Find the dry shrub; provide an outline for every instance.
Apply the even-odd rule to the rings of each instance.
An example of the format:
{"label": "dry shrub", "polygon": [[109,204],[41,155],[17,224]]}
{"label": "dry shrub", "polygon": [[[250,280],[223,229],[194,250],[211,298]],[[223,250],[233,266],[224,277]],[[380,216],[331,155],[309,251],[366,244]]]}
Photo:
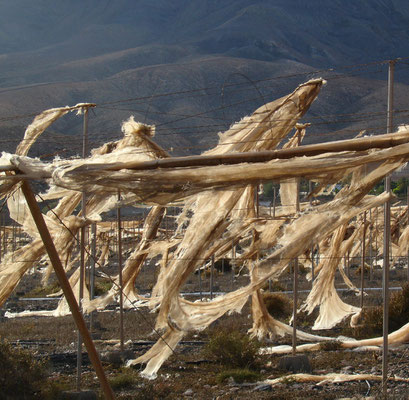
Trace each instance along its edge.
{"label": "dry shrub", "polygon": [[[389,306],[389,333],[401,328],[409,319],[409,284],[407,283],[402,286],[402,290],[391,295]],[[364,338],[377,336],[381,336],[383,332],[383,306],[377,306],[365,308],[363,310],[361,319],[362,323],[351,331],[355,337]]]}
{"label": "dry shrub", "polygon": [[4,341],[0,341],[0,387],[1,389],[0,398],[5,400],[12,399],[41,399],[46,398],[42,392],[43,386],[46,381],[46,373],[44,363],[34,359],[30,353],[20,348],[14,348],[8,343]]}
{"label": "dry shrub", "polygon": [[207,344],[205,346],[203,351],[205,356],[215,360],[217,363],[230,368],[248,368],[255,367],[257,360],[257,356],[260,345],[256,340],[252,339],[246,334],[236,331],[230,331],[223,329],[219,329],[212,333]]}
{"label": "dry shrub", "polygon": [[292,315],[292,303],[290,299],[286,295],[279,293],[263,293],[263,299],[267,309],[271,316],[277,319],[283,319],[288,317]]}
{"label": "dry shrub", "polygon": [[249,382],[253,382],[257,381],[261,378],[260,374],[254,371],[252,371],[248,369],[236,369],[232,370],[228,370],[220,372],[215,380],[219,383],[223,383],[231,377],[233,378],[234,382],[239,383]]}
{"label": "dry shrub", "polygon": [[101,280],[102,281],[97,281],[95,284],[94,293],[96,296],[100,296],[103,295],[108,292],[111,288],[113,284],[111,281]]}
{"label": "dry shrub", "polygon": [[342,349],[342,346],[340,341],[334,340],[330,340],[332,341],[325,341],[320,343],[320,349],[324,351],[337,351]]}
{"label": "dry shrub", "polygon": [[134,375],[130,372],[123,372],[113,377],[109,378],[109,382],[111,386],[111,388],[115,391],[119,391],[124,389],[128,389],[134,386],[136,382],[136,379]]}
{"label": "dry shrub", "polygon": [[270,285],[269,280],[267,280],[262,287],[262,290],[266,291],[264,292],[270,291],[270,287],[271,288],[271,292],[280,292],[285,291],[287,290],[285,286],[280,282],[277,280],[272,280]]}

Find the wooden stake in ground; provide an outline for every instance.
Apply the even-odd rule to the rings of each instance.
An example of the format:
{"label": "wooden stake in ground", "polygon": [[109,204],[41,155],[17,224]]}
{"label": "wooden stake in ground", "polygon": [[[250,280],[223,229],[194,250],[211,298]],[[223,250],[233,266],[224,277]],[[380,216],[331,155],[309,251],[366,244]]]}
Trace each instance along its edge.
{"label": "wooden stake in ground", "polygon": [[115,398],[114,394],[105,375],[102,365],[89,332],[87,328],[80,309],[68,280],[66,276],[60,259],[53,242],[42,214],[29,184],[25,180],[21,187],[34,221],[36,225],[56,274],[58,280],[71,311],[73,317],[78,329],[81,334],[91,362],[95,370],[101,385],[102,390],[106,399],[110,400]]}

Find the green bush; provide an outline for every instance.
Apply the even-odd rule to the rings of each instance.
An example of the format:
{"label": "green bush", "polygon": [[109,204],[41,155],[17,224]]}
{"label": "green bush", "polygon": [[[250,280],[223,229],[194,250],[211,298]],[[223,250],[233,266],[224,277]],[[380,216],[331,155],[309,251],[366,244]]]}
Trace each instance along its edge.
{"label": "green bush", "polygon": [[250,382],[254,382],[259,380],[261,376],[260,374],[254,371],[252,371],[248,369],[235,369],[233,370],[229,370],[223,371],[219,373],[216,379],[218,383],[222,383],[224,382],[231,377],[233,378],[236,383]]}
{"label": "green bush", "polygon": [[263,299],[267,309],[271,316],[277,319],[283,319],[288,317],[292,315],[292,308],[293,308],[291,300],[283,294],[279,293],[263,293]]}
{"label": "green bush", "polygon": [[20,348],[14,348],[8,343],[4,341],[0,341],[0,386],[1,390],[0,394],[0,398],[5,400],[24,399],[41,399],[46,398],[42,392],[44,384],[46,381],[46,372],[44,362],[35,360],[30,353]]}
{"label": "green bush", "polygon": [[260,347],[259,342],[250,338],[249,336],[238,331],[228,331],[220,329],[212,333],[212,334],[204,348],[204,355],[215,360],[219,364],[232,368],[250,368],[256,365],[258,351]]}

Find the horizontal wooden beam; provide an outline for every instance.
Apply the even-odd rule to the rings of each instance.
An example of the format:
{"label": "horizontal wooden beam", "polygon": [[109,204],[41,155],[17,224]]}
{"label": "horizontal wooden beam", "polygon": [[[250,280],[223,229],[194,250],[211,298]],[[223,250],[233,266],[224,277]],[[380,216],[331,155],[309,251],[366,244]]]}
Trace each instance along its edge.
{"label": "horizontal wooden beam", "polygon": [[[152,160],[151,161],[119,162],[107,164],[88,164],[75,168],[77,172],[95,171],[99,170],[104,171],[116,171],[124,169],[137,170],[149,170],[169,168],[176,168],[223,165],[230,165],[244,163],[256,163],[267,162],[276,159],[287,159],[306,156],[308,157],[328,153],[334,153],[350,151],[367,151],[373,149],[378,149],[394,147],[402,144],[409,143],[409,130],[395,133],[338,141],[301,146],[294,148],[279,149],[272,151],[268,151],[237,153],[231,153],[219,155],[211,155],[176,157]],[[12,166],[0,166],[0,172],[12,171],[19,172],[17,168]],[[16,179],[32,179],[30,175],[21,175],[20,177],[12,176]],[[42,178],[51,178],[48,175]]]}

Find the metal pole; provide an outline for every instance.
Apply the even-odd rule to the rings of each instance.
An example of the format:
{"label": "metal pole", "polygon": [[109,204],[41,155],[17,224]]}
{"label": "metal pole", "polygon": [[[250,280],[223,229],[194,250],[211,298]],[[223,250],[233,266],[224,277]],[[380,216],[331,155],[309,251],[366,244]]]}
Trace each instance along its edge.
{"label": "metal pole", "polygon": [[[382,359],[382,386],[384,395],[388,394],[387,393],[388,356],[389,307],[389,264],[390,260],[389,256],[390,246],[390,239],[391,205],[390,201],[387,201],[384,206],[384,237],[383,242],[384,246],[383,263],[383,336]],[[388,99],[387,122],[387,133],[392,132],[393,122],[393,96],[394,72],[395,60],[389,62],[388,79]],[[391,192],[391,179],[389,175],[385,179],[385,191],[389,193]]]}
{"label": "metal pole", "polygon": [[273,218],[277,217],[276,216],[276,187],[273,187],[273,197],[274,195],[273,200]]}
{"label": "metal pole", "polygon": [[[82,226],[80,230],[80,266],[79,289],[79,300],[80,310],[82,310],[82,302],[84,290],[85,266],[85,247],[86,243],[85,232],[85,226]],[[78,331],[77,338],[77,391],[81,391],[82,356],[82,339],[80,331]],[[88,147],[88,108],[84,108],[83,133],[83,141],[82,156],[84,159],[87,155]],[[86,195],[84,191],[82,194],[81,206],[82,204],[82,216],[85,220],[86,216]]]}
{"label": "metal pole", "polygon": [[314,245],[312,242],[311,249],[311,281],[313,285],[314,278],[315,278],[314,274],[315,270],[314,272],[315,267],[314,262]]}
{"label": "metal pole", "polygon": [[256,195],[255,193],[256,199],[256,217],[259,218],[259,186],[258,183],[255,187],[256,191]]}
{"label": "metal pole", "polygon": [[234,287],[234,278],[235,274],[234,270],[235,264],[235,256],[236,256],[234,240],[232,240],[232,258],[231,275],[231,288],[233,291]]}
{"label": "metal pole", "polygon": [[363,308],[364,298],[364,278],[365,258],[366,247],[365,245],[366,237],[365,239],[366,233],[366,211],[364,212],[363,221],[363,228],[362,245],[361,266],[361,292],[360,305],[361,309]]}
{"label": "metal pole", "polygon": [[[118,263],[119,285],[119,294],[120,316],[120,350],[123,354],[124,348],[124,334],[123,311],[123,288],[122,265],[122,246],[121,223],[121,211],[119,206],[117,209],[117,229],[118,251]],[[120,191],[118,191],[118,202],[121,198]]]}
{"label": "metal pole", "polygon": [[199,284],[200,300],[202,300],[202,290],[201,275],[201,268],[199,268],[198,271]]}
{"label": "metal pole", "polygon": [[350,277],[350,250],[348,250],[347,257],[347,276]]}
{"label": "metal pole", "polygon": [[292,346],[292,355],[296,355],[297,338],[296,334],[297,326],[297,322],[296,318],[297,314],[298,292],[298,258],[297,256],[294,260],[294,269],[293,290],[293,317]]}
{"label": "metal pole", "polygon": [[29,184],[24,180],[21,187],[34,221],[36,225],[56,274],[58,280],[71,311],[73,317],[78,329],[81,333],[92,364],[96,372],[106,399],[114,399],[115,397],[104,372],[102,365],[83,317],[69,282],[67,278],[59,256],[56,250],[50,234],[34,195]]}
{"label": "metal pole", "polygon": [[[409,185],[407,188],[407,228],[409,225]],[[409,249],[408,247],[407,256],[407,279],[409,282]]]}
{"label": "metal pole", "polygon": [[[97,224],[93,223],[91,228],[92,240],[91,254],[90,277],[89,281],[90,283],[90,296],[91,300],[94,299],[95,295],[95,278],[96,256],[96,244],[97,228]],[[94,315],[94,311],[90,313],[90,330],[92,331],[93,327],[93,323]]]}
{"label": "metal pole", "polygon": [[210,280],[210,299],[213,299],[213,293],[214,275],[214,255],[212,255],[211,263]]}

